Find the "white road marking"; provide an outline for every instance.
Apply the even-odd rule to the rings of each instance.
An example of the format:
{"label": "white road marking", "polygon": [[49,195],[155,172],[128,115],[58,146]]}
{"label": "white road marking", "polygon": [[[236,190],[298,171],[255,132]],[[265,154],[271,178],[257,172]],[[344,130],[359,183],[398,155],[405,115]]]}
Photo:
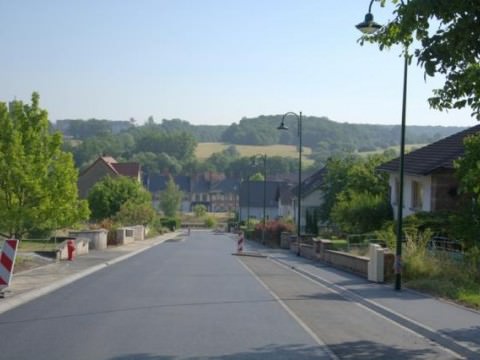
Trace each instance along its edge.
{"label": "white road marking", "polygon": [[329,357],[333,360],[337,360],[339,359],[328,347],[313,331],[313,330],[308,327],[286,304],[265,284],[249,267],[237,258],[240,263],[270,294],[287,312],[315,341]]}
{"label": "white road marking", "polygon": [[[367,302],[384,310],[398,317],[430,332],[434,333],[448,341],[455,343],[457,346],[466,348],[471,351],[478,351],[475,349],[471,349],[455,340],[434,330],[423,324],[417,322],[380,304],[362,297],[339,285],[337,285],[318,275],[303,269],[301,271],[306,273],[315,278],[317,278],[331,285],[332,287],[330,287],[303,274],[294,267],[287,265],[280,261],[273,258],[268,258],[272,261],[288,270],[292,271],[304,278],[342,297],[350,300],[358,306],[399,327],[404,330],[440,347],[445,351],[460,359],[464,359],[464,357],[454,351],[403,325],[381,314],[365,305],[361,304],[358,299]],[[332,288],[336,287],[340,289],[345,293],[342,293]]]}

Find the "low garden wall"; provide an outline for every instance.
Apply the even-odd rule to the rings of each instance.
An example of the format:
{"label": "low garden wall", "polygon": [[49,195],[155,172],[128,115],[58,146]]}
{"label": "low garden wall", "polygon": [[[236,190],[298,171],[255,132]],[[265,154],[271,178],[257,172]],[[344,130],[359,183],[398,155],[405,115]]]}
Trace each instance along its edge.
{"label": "low garden wall", "polygon": [[[79,256],[84,255],[89,253],[89,241],[91,241],[87,238],[76,238],[75,240],[74,238],[75,244],[75,249],[74,256]],[[68,252],[67,245],[69,240],[65,240],[57,246],[57,250],[56,255],[57,260],[67,260],[68,258]]]}
{"label": "low garden wall", "polygon": [[[333,250],[333,245],[331,241],[326,239],[308,239],[306,243],[302,237],[302,241],[300,245],[300,255],[306,258],[314,260],[320,260],[325,262],[332,266],[354,273],[365,278],[368,278],[368,273],[369,257],[356,255],[341,251]],[[394,254],[386,251],[383,258],[384,262],[383,270],[384,272],[384,279],[388,279],[392,276],[393,270]],[[281,243],[282,248],[289,248],[293,253],[298,253],[298,245],[296,239],[296,237],[289,234],[282,234]]]}
{"label": "low garden wall", "polygon": [[108,231],[104,229],[99,229],[97,230],[93,230],[71,231],[69,232],[69,236],[76,238],[85,238],[89,240],[89,248],[98,250],[107,249],[107,235]]}

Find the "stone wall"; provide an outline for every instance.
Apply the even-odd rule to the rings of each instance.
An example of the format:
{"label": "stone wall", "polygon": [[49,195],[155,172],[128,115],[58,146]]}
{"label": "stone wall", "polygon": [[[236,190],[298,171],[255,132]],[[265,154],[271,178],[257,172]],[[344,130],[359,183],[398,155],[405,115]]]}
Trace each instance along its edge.
{"label": "stone wall", "polygon": [[[368,272],[369,258],[364,256],[359,256],[340,251],[333,250],[333,243],[329,240],[315,238],[311,240],[312,244],[302,243],[300,245],[300,255],[308,259],[324,261],[330,265],[356,274],[366,278],[368,277]],[[394,256],[391,252],[385,251],[384,258],[384,280],[391,278],[393,271],[393,264]],[[297,253],[298,249],[295,236],[285,235],[282,237],[284,245],[288,242],[290,251]]]}

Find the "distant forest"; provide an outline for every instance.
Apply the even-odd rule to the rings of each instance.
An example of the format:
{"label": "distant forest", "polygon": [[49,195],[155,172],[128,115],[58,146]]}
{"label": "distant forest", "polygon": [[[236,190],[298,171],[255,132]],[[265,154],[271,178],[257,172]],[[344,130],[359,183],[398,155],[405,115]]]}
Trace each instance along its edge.
{"label": "distant forest", "polygon": [[[242,118],[238,124],[234,123],[229,126],[225,125],[193,125],[186,121],[178,119],[164,120],[156,124],[152,117],[142,126],[155,126],[156,129],[170,134],[184,132],[194,137],[197,142],[221,142],[237,145],[266,145],[281,144],[294,145],[298,144],[297,129],[298,120],[293,117],[287,117],[286,123],[290,131],[276,131],[283,115],[262,115],[254,118]],[[302,137],[304,146],[317,150],[369,151],[388,148],[399,144],[400,134],[400,125],[381,125],[338,123],[324,117],[304,116],[302,123],[303,130]],[[453,126],[406,126],[406,144],[427,144],[460,131],[465,128]],[[109,120],[91,120],[68,120],[71,124],[64,134],[80,140],[100,135],[106,135],[113,132]]]}
{"label": "distant forest", "polygon": [[[244,168],[249,161],[240,158],[233,145],[270,145],[279,144],[294,145],[298,144],[297,129],[298,121],[294,116],[286,118],[287,131],[276,130],[282,119],[282,115],[261,116],[254,118],[243,118],[238,124],[234,123],[229,126],[221,125],[193,125],[186,121],[178,119],[166,120],[156,123],[151,116],[145,124],[135,126],[133,121],[83,120],[62,120],[57,122],[55,127],[64,133],[67,139],[72,140],[65,143],[65,149],[71,151],[78,167],[83,168],[102,154],[112,155],[121,160],[139,161],[143,168],[151,172],[192,173],[199,171],[229,171],[237,173],[239,168]],[[353,153],[386,149],[399,144],[400,134],[400,126],[338,123],[323,117],[306,116],[302,122],[302,137],[304,146],[311,148],[315,168],[323,166],[328,158]],[[427,144],[462,130],[462,127],[422,126],[407,126],[406,135],[406,144]],[[220,142],[232,145],[232,149],[223,153],[219,153],[204,161],[195,160],[194,152],[198,142]],[[292,171],[296,161],[284,160],[284,166],[278,166]]]}

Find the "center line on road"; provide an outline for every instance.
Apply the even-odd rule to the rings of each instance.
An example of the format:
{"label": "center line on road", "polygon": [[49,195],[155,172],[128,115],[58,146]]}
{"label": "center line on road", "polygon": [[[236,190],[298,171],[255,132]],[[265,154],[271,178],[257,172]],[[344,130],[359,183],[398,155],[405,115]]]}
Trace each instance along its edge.
{"label": "center line on road", "polygon": [[322,349],[330,359],[335,360],[339,359],[328,347],[313,331],[310,327],[303,322],[279,297],[252,271],[249,267],[237,258],[237,260],[270,294],[285,310],[316,342]]}

